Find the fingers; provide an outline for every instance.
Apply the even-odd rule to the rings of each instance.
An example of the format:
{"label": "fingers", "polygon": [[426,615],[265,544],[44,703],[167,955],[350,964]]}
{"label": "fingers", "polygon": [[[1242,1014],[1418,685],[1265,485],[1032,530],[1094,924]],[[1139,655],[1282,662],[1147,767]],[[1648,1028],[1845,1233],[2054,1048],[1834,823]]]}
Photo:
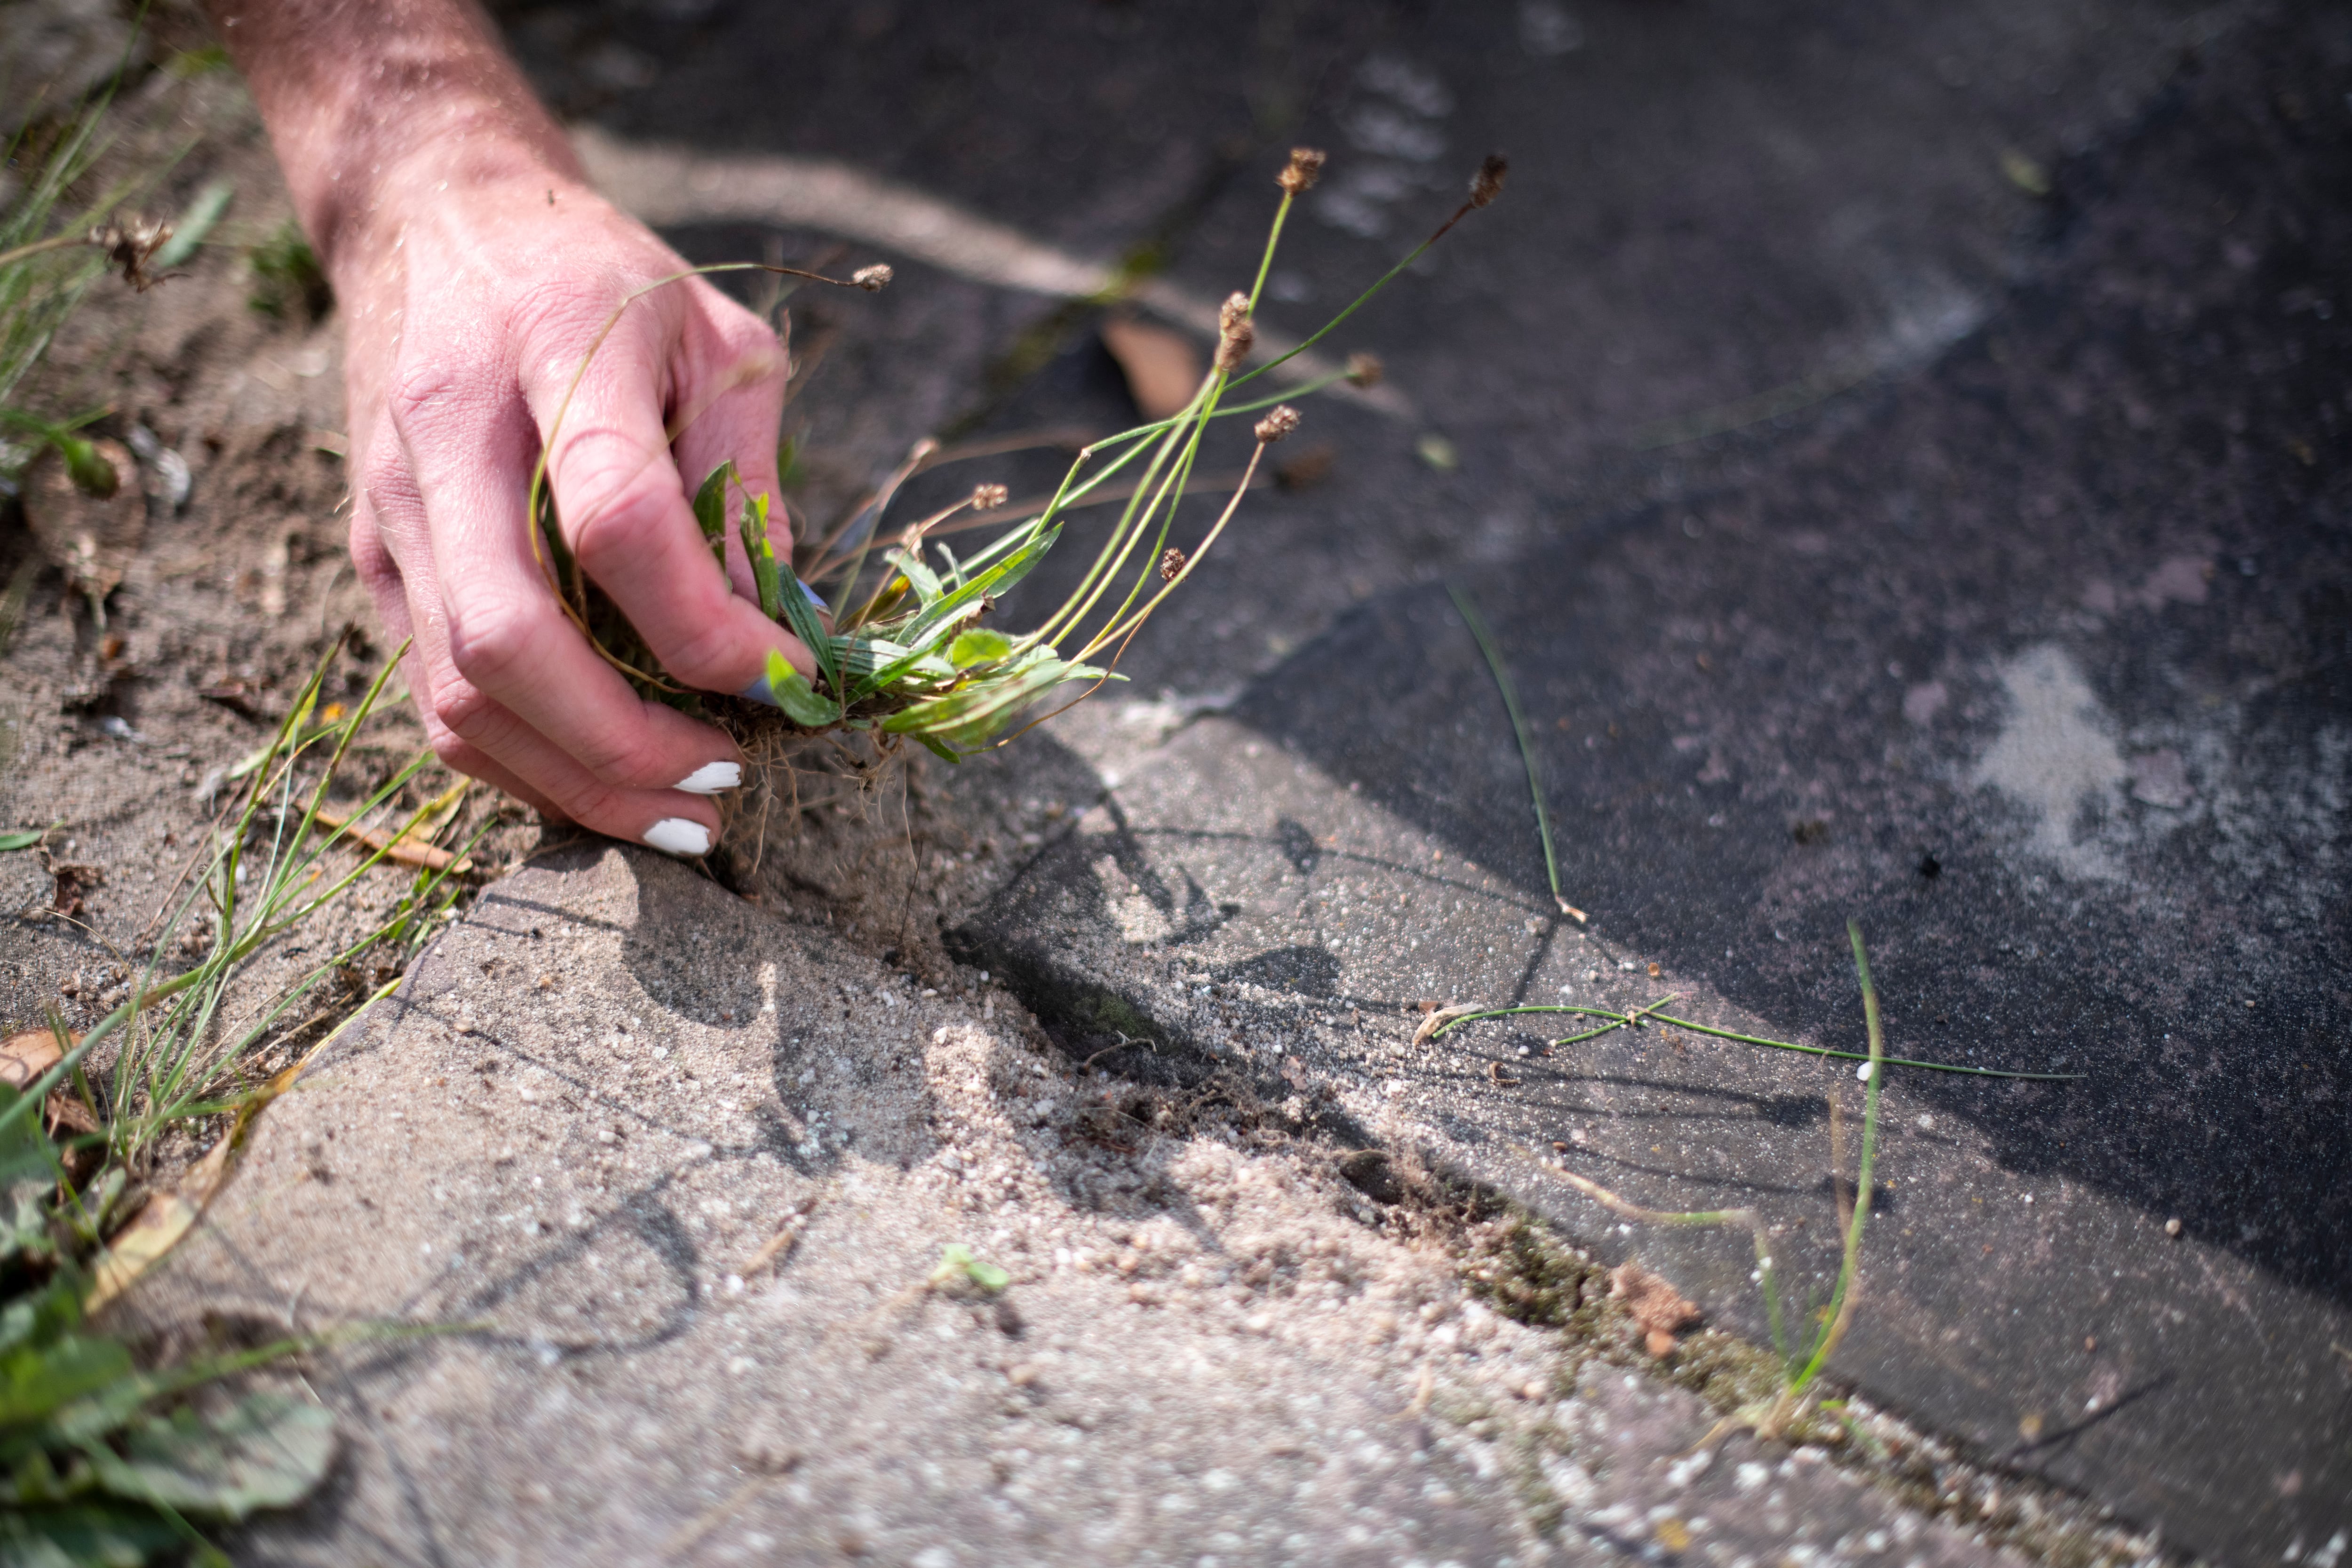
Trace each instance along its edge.
{"label": "fingers", "polygon": [[[374,510],[414,507],[415,521],[397,532],[423,540],[427,548],[402,553],[408,603],[437,612],[436,626],[417,616],[437,716],[451,733],[490,754],[576,818],[584,778],[605,789],[660,790],[713,777],[713,765],[740,763],[727,737],[658,703],[645,701],[599,657],[557,603],[525,526],[530,435],[527,413],[459,383],[410,374],[396,384],[389,407],[398,454]],[[429,559],[430,591],[418,582],[419,552]],[[446,665],[433,658],[434,647],[446,647]],[[706,557],[702,577],[716,577]]]}
{"label": "fingers", "polygon": [[815,668],[809,652],[716,569],[688,501],[687,482],[673,459],[659,392],[672,387],[681,414],[697,414],[695,437],[682,447],[689,466],[707,469],[727,456],[772,495],[776,421],[781,404],[782,360],[771,337],[746,312],[735,311],[766,340],[763,347],[737,323],[712,324],[693,299],[668,311],[649,310],[650,299],[626,315],[572,387],[572,364],[527,360],[562,369],[526,384],[526,397],[549,442],[551,479],[564,532],[582,566],[610,595],[665,669],[684,684],[709,690],[740,692],[762,678],[770,650],[777,650],[804,673]]}
{"label": "fingers", "polygon": [[668,426],[677,433],[671,446],[688,493],[723,462],[734,462],[742,493],[730,496],[728,542],[730,576],[739,597],[757,604],[757,593],[735,521],[745,496],[770,496],[769,535],[780,562],[790,567],[793,535],[778,483],[776,453],[789,367],[780,344],[765,324],[710,290],[692,302],[680,327],[679,355],[689,379],[674,400]]}
{"label": "fingers", "polygon": [[[497,785],[548,814],[566,817],[612,837],[632,839],[674,854],[700,855],[715,841],[720,818],[708,795],[740,784],[740,766],[730,742],[665,709],[660,714],[695,733],[690,757],[723,752],[665,778],[668,789],[612,783],[597,775],[488,692],[461,668],[451,637],[455,614],[426,522],[423,493],[402,461],[371,462],[373,479],[354,500],[353,553],[393,634],[410,637],[409,680],[435,752],[447,765]],[[399,440],[388,431],[380,450],[396,450]],[[643,705],[623,686],[623,695],[631,705]]]}

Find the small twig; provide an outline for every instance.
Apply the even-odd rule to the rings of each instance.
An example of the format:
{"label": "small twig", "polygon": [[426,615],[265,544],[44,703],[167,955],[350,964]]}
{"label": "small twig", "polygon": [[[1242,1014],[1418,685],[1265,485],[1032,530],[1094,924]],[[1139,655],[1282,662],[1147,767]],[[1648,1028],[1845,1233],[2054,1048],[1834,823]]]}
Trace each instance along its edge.
{"label": "small twig", "polygon": [[430,844],[418,842],[420,823],[394,835],[354,825],[355,817],[322,805],[315,814],[315,820],[323,826],[343,830],[346,836],[399,864],[463,876],[475,869],[470,860]]}

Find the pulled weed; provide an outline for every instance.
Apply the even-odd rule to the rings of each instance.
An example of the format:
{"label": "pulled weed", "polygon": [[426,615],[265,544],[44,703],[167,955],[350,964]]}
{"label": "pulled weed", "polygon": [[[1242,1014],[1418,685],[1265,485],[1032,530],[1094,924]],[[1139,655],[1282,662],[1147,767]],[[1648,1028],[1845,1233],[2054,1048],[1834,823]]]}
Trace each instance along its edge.
{"label": "pulled weed", "polygon": [[[1252,286],[1225,300],[1213,365],[1180,412],[1085,446],[1054,494],[980,549],[961,557],[943,542],[1007,502],[1004,486],[982,483],[962,501],[887,533],[882,521],[899,488],[941,452],[926,440],[848,521],[826,537],[794,528],[800,549],[780,553],[772,535],[792,521],[775,497],[747,491],[732,461],[719,466],[700,483],[694,510],[720,572],[739,547],[764,611],[808,647],[814,668],[806,673],[774,657],[758,692],[774,710],[689,694],[653,669],[642,644],[566,556],[547,489],[543,454],[529,496],[535,546],[568,613],[613,664],[649,694],[728,721],[742,732],[862,733],[887,748],[909,738],[951,762],[994,745],[1039,699],[1076,683],[1079,700],[1110,679],[1128,640],[1192,574],[1231,522],[1269,447],[1298,428],[1297,412],[1274,396],[1231,401],[1237,390],[1322,339],[1465,216],[1499,195],[1505,165],[1490,158],[1474,179],[1468,199],[1415,250],[1291,353],[1244,372],[1255,335],[1254,315],[1291,206],[1318,176],[1324,155],[1299,148],[1277,178],[1280,198]],[[1111,500],[1123,475],[1124,505],[1076,586],[1036,627],[1013,635],[982,622],[1058,540],[1071,510]],[[1171,541],[1175,513],[1196,480],[1199,458],[1216,422],[1251,416],[1252,449],[1225,505],[1204,534],[1187,547]],[[871,289],[888,282],[888,268],[867,268],[844,281],[765,263],[728,263],[677,275],[761,270]],[[1300,397],[1345,379],[1370,385],[1378,364],[1361,356],[1349,367],[1293,390]],[[605,331],[634,300],[677,278],[652,284],[616,309]]]}

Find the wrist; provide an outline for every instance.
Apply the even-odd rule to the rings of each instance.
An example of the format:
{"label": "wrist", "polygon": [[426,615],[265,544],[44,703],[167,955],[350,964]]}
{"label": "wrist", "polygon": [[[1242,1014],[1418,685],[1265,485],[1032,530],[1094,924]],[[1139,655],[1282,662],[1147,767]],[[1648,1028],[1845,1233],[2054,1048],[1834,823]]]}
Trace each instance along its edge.
{"label": "wrist", "polygon": [[511,181],[521,188],[579,184],[581,174],[567,140],[503,52],[487,19],[470,0],[207,0],[269,128],[300,221],[339,288],[446,192]]}
{"label": "wrist", "polygon": [[[417,224],[486,197],[495,202],[541,204],[583,189],[581,173],[560,137],[551,148],[544,138],[518,134],[494,113],[470,112],[461,108],[439,116],[433,132],[410,139],[405,146],[369,158],[364,177],[338,179],[338,193],[321,207],[312,229],[324,265],[340,287],[399,257],[402,235]],[[306,228],[315,220],[306,213]]]}

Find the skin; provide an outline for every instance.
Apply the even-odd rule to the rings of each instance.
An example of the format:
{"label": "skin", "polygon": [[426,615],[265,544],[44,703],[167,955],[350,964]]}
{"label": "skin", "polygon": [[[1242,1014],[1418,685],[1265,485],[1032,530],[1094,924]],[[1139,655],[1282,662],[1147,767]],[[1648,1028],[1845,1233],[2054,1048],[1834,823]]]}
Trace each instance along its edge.
{"label": "skin", "polygon": [[[740,756],[724,733],[637,696],[565,616],[532,554],[524,515],[531,468],[597,332],[625,296],[688,266],[672,249],[588,189],[566,141],[503,51],[488,19],[465,0],[210,0],[212,16],[259,104],[302,222],[331,279],[346,327],[353,558],[392,636],[415,638],[404,668],[436,754],[449,765],[601,832],[688,854],[716,836],[720,816],[709,796],[675,786]],[[786,355],[767,325],[698,278],[664,287],[629,308],[582,376],[548,463],[562,533],[583,568],[619,605],[676,681],[733,693],[759,680],[772,648],[808,673],[814,662],[799,642],[763,616],[738,544],[726,579],[715,572],[689,508],[689,485],[730,457],[751,491],[772,491]]]}

